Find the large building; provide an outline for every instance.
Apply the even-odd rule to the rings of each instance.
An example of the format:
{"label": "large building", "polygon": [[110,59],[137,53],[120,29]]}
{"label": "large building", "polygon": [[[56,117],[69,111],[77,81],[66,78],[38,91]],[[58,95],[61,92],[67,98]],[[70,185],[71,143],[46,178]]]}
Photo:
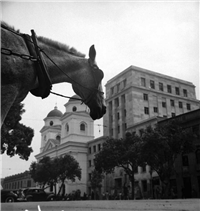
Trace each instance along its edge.
{"label": "large building", "polygon": [[104,135],[116,138],[124,137],[125,132],[128,128],[137,123],[155,116],[163,117],[167,117],[167,118],[182,114],[196,109],[200,107],[200,102],[196,99],[195,86],[190,82],[182,80],[137,67],[131,66],[108,81],[106,85],[106,102],[108,107],[106,115],[104,117],[104,123],[107,127],[104,128]]}
{"label": "large building", "polygon": [[[135,131],[139,133],[149,125],[153,125],[163,119],[166,119],[187,113],[200,108],[200,101],[196,99],[195,86],[190,82],[182,80],[134,66],[129,67],[108,81],[106,85],[106,102],[108,107],[106,115],[104,117],[104,123],[107,127],[104,128],[104,136],[107,136],[116,138],[120,138],[124,137],[126,131]],[[151,179],[154,178],[154,185],[159,185],[159,179],[156,173],[151,171],[150,165],[141,167],[139,165],[135,173],[135,186],[140,189],[140,193],[138,197],[147,198],[152,194],[151,187]],[[107,186],[107,190],[112,194],[114,188],[118,190],[118,192],[123,192],[123,186],[128,181],[125,174],[122,169],[117,168],[113,175],[109,175],[105,178]],[[180,185],[179,183],[178,195],[180,198]]]}

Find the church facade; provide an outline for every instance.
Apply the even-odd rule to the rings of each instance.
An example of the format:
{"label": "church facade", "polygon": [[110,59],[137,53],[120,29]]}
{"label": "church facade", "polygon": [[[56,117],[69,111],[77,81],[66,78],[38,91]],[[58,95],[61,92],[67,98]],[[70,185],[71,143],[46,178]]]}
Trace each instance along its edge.
{"label": "church facade", "polygon": [[[87,192],[88,172],[87,174],[88,163],[87,159],[88,149],[88,142],[94,139],[94,123],[89,115],[86,104],[80,104],[80,98],[78,95],[74,95],[65,105],[65,112],[64,114],[56,107],[51,111],[48,114],[44,119],[44,127],[40,130],[41,136],[41,142],[40,153],[35,156],[38,161],[44,157],[48,156],[52,158],[58,157],[67,154],[69,154],[75,158],[79,164],[82,172],[81,180],[79,182],[78,178],[75,182],[67,181],[65,183],[65,193],[70,193],[79,189],[82,194]],[[59,190],[60,184],[57,184],[57,190]]]}

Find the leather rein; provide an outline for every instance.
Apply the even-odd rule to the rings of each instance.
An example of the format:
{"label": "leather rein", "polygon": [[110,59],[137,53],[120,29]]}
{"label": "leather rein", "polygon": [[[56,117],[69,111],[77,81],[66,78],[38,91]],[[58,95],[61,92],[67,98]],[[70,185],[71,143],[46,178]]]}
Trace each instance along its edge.
{"label": "leather rein", "polygon": [[[51,59],[38,45],[37,38],[35,33],[34,30],[31,30],[32,36],[31,36],[27,34],[22,34],[14,31],[7,27],[3,25],[1,25],[1,27],[23,38],[27,46],[30,55],[23,54],[19,54],[15,52],[14,52],[10,49],[5,48],[1,48],[1,53],[5,55],[14,55],[26,60],[30,60],[30,61],[34,62],[34,67],[36,71],[38,79],[39,85],[39,87],[29,91],[35,96],[40,97],[43,99],[49,96],[50,93],[66,98],[78,100],[82,101],[82,103],[86,103],[85,104],[90,102],[94,94],[97,92],[104,93],[100,91],[99,92],[98,87],[93,89],[85,87],[77,82],[75,81],[69,76]],[[51,91],[52,85],[50,77],[47,71],[47,69],[43,56],[41,53],[42,52],[59,70],[73,82],[82,87],[91,91],[93,92],[87,97],[89,98],[85,99],[80,99],[78,98],[70,97],[56,93]],[[96,80],[95,79],[93,71],[92,74],[96,85],[97,86]],[[90,66],[94,69],[93,65],[89,62]]]}

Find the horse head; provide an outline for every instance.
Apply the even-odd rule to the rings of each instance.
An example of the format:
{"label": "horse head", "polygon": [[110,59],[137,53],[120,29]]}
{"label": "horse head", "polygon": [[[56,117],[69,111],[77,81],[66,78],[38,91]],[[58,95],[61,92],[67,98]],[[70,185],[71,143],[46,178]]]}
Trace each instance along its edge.
{"label": "horse head", "polygon": [[94,45],[92,45],[89,50],[89,58],[84,66],[84,69],[88,69],[87,70],[85,74],[87,74],[87,77],[83,77],[82,80],[88,80],[83,83],[88,85],[86,86],[82,86],[81,87],[79,83],[72,83],[72,86],[74,90],[82,99],[85,104],[89,107],[90,111],[90,115],[93,120],[99,119],[106,113],[106,109],[104,95],[102,87],[102,80],[104,76],[103,72],[97,65],[95,59],[96,55],[96,51],[94,47]]}

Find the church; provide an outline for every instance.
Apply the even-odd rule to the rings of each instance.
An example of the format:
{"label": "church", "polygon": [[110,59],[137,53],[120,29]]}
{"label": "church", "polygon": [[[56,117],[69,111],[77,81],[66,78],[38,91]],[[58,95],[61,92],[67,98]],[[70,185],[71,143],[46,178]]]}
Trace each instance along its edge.
{"label": "church", "polygon": [[[87,193],[87,188],[88,164],[87,160],[88,148],[88,142],[94,139],[94,122],[91,118],[88,112],[88,108],[85,104],[80,102],[80,98],[78,95],[74,95],[65,105],[65,111],[64,115],[60,110],[58,110],[57,106],[51,111],[48,114],[44,119],[44,125],[40,131],[41,135],[41,142],[40,153],[35,156],[38,161],[46,156],[53,158],[61,156],[65,154],[69,154],[75,158],[79,164],[82,172],[81,180],[79,182],[78,178],[75,182],[67,181],[65,183],[65,193],[70,193],[78,189],[83,193]],[[57,184],[57,191],[59,188],[61,184]],[[49,190],[54,191],[51,186]]]}

